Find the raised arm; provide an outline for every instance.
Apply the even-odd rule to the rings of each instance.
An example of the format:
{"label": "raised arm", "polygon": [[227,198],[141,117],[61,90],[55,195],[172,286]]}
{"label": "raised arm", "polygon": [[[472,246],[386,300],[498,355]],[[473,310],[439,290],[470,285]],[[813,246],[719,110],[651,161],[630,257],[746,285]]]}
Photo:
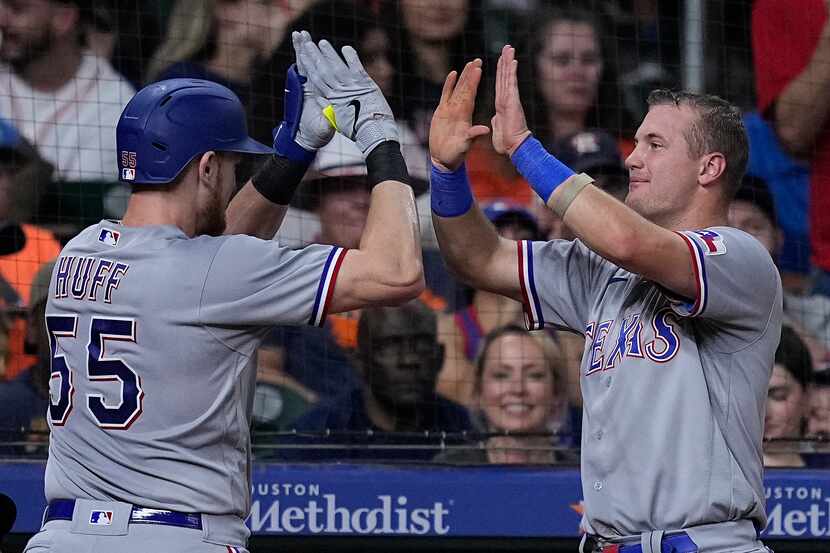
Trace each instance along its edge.
{"label": "raised arm", "polygon": [[689,244],[676,233],[652,223],[624,204],[592,185],[592,179],[584,174],[578,175],[547,152],[528,130],[519,98],[516,74],[517,66],[514,49],[507,44],[503,50],[498,63],[496,85],[496,114],[493,120],[493,145],[498,152],[510,155],[513,162],[550,209],[558,213],[579,239],[600,256],[634,273],[644,276],[689,299],[696,296],[695,277]]}
{"label": "raised arm", "polygon": [[473,287],[498,293],[521,300],[521,291],[517,271],[517,247],[515,242],[500,237],[474,202],[465,171],[464,158],[474,138],[488,132],[487,127],[471,125],[476,92],[481,78],[481,59],[466,64],[460,76],[454,71],[447,75],[439,104],[433,116],[430,129],[430,152],[432,160],[431,183],[432,216],[441,252],[451,271]]}
{"label": "raised arm", "polygon": [[357,145],[365,156],[369,182],[373,186],[367,222],[358,248],[347,252],[338,273],[329,312],[340,312],[376,304],[392,304],[407,301],[418,296],[425,289],[417,217],[412,189],[408,184],[408,174],[400,149],[397,126],[390,107],[379,88],[366,72],[355,50],[348,45],[342,49],[344,61],[327,41],[321,41],[318,47],[310,39],[304,42],[300,56],[308,70],[308,76],[317,93],[322,111],[331,125]]}
{"label": "raised arm", "polygon": [[297,61],[287,71],[285,84],[284,119],[274,131],[274,144],[275,154],[264,163],[233,199],[226,211],[226,234],[245,234],[264,239],[272,239],[281,224],[293,194],[314,158],[317,150],[328,143],[335,132],[319,108],[320,100],[315,89],[308,81],[308,71],[304,57],[299,55],[304,43],[312,41],[308,32],[293,32],[292,39]]}

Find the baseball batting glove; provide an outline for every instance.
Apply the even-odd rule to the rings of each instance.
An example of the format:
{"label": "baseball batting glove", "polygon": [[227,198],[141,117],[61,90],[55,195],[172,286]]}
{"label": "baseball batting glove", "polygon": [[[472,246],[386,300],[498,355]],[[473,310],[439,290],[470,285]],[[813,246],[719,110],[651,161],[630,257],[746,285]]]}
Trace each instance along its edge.
{"label": "baseball batting glove", "polygon": [[308,82],[307,73],[301,54],[304,42],[311,42],[310,33],[305,32],[292,32],[292,39],[297,61],[287,71],[285,85],[284,119],[274,131],[274,146],[276,153],[293,161],[308,163],[312,161],[317,150],[328,143],[334,134],[334,130],[319,109],[319,105],[324,99],[318,98],[314,87]]}
{"label": "baseball batting glove", "polygon": [[365,156],[381,143],[387,141],[399,141],[397,128],[391,108],[376,83],[369,77],[360,60],[356,51],[350,46],[345,46],[342,50],[345,63],[327,40],[320,41],[319,47],[310,40],[302,43],[302,54],[298,54],[308,71],[308,77],[319,94],[317,100],[326,118],[333,128],[356,143]]}

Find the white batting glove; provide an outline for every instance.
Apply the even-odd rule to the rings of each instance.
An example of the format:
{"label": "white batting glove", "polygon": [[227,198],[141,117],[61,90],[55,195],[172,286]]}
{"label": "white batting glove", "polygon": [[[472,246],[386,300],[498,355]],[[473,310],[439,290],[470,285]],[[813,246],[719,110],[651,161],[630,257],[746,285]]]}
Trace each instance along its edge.
{"label": "white batting glove", "polygon": [[320,41],[319,47],[310,40],[302,42],[302,54],[298,54],[298,58],[302,58],[309,79],[316,89],[318,101],[324,115],[333,128],[356,143],[366,157],[375,147],[385,141],[399,141],[398,131],[391,108],[377,85],[366,72],[355,50],[350,45],[341,49],[346,62],[342,60],[330,43],[325,40]]}
{"label": "white batting glove", "polygon": [[[315,151],[329,143],[335,131],[318,107],[324,100],[320,97],[315,88],[309,81],[303,84],[303,108],[295,140],[300,145],[308,150]],[[301,54],[305,43],[313,43],[310,33],[306,31],[294,31],[292,35],[292,42],[295,53],[297,70],[302,77],[308,77],[308,71],[306,67],[304,58]]]}

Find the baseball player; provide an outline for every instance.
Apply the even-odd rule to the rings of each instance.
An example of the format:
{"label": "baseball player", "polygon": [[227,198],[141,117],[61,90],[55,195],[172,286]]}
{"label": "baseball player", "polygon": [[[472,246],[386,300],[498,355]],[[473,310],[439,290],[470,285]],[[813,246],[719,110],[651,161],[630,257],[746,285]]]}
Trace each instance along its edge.
{"label": "baseball player", "polygon": [[[201,80],[175,79],[152,84],[137,93],[123,111],[117,129],[120,178],[133,186],[124,221],[103,221],[84,230],[64,247],[52,276],[46,314],[52,353],[51,400],[48,415],[51,437],[45,482],[48,503],[42,529],[29,543],[26,552],[243,552],[249,532],[244,523],[250,504],[250,419],[255,379],[254,352],[271,325],[278,324],[323,324],[326,314],[381,303],[397,303],[417,297],[424,287],[414,202],[398,143],[392,112],[377,86],[366,74],[353,47],[344,47],[345,64],[328,42],[313,43],[308,33],[294,34],[297,62],[286,79],[286,116],[275,134],[274,150],[248,138],[241,101],[223,86]],[[367,226],[360,247],[351,251],[317,244],[296,252],[248,235],[221,235],[225,209],[235,189],[234,165],[244,153],[274,153],[229,205],[228,230],[264,233],[274,222],[251,220],[251,216],[280,216],[316,150],[330,140],[334,124],[363,151],[374,187]]]}
{"label": "baseball player", "polygon": [[505,45],[498,63],[492,140],[496,151],[506,153],[547,205],[561,216],[577,237],[575,241],[515,242],[499,237],[476,206],[464,174],[464,156],[472,138],[487,132],[486,127],[470,125],[474,94],[480,78],[480,60],[469,63],[460,77],[450,72],[430,130],[433,217],[442,253],[452,269],[473,286],[522,300],[530,329],[553,324],[585,335],[580,381],[584,401],[581,470],[585,506],[583,551],[626,553],[766,551],[756,534],[766,527],[761,450],[766,392],[781,327],[782,295],[779,276],[767,251],[749,234],[725,226],[729,201],[741,180],[747,158],[747,141],[738,110],[718,97],[655,90],[649,98],[650,108],[635,136],[636,147],[626,161],[631,188],[623,204],[594,186],[586,174],[577,175],[548,153],[528,130],[517,90],[515,50]]}

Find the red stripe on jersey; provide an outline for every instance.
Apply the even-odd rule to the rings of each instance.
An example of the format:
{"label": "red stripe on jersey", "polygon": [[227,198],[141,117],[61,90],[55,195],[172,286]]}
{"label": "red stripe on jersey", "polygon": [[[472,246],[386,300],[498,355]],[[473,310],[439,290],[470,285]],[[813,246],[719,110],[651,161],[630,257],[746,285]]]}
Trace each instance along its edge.
{"label": "red stripe on jersey", "polygon": [[695,303],[690,311],[690,315],[696,315],[700,307],[700,304],[702,300],[702,288],[701,283],[702,281],[700,271],[698,267],[698,263],[702,263],[702,260],[698,259],[698,257],[696,249],[690,238],[682,233],[676,232],[685,242],[690,253],[694,272],[696,291]]}
{"label": "red stripe on jersey", "polygon": [[340,268],[345,257],[349,250],[344,248],[341,254],[338,258],[332,271],[329,286],[322,310],[322,315],[320,321],[320,326],[324,323],[327,317],[337,278]]}

